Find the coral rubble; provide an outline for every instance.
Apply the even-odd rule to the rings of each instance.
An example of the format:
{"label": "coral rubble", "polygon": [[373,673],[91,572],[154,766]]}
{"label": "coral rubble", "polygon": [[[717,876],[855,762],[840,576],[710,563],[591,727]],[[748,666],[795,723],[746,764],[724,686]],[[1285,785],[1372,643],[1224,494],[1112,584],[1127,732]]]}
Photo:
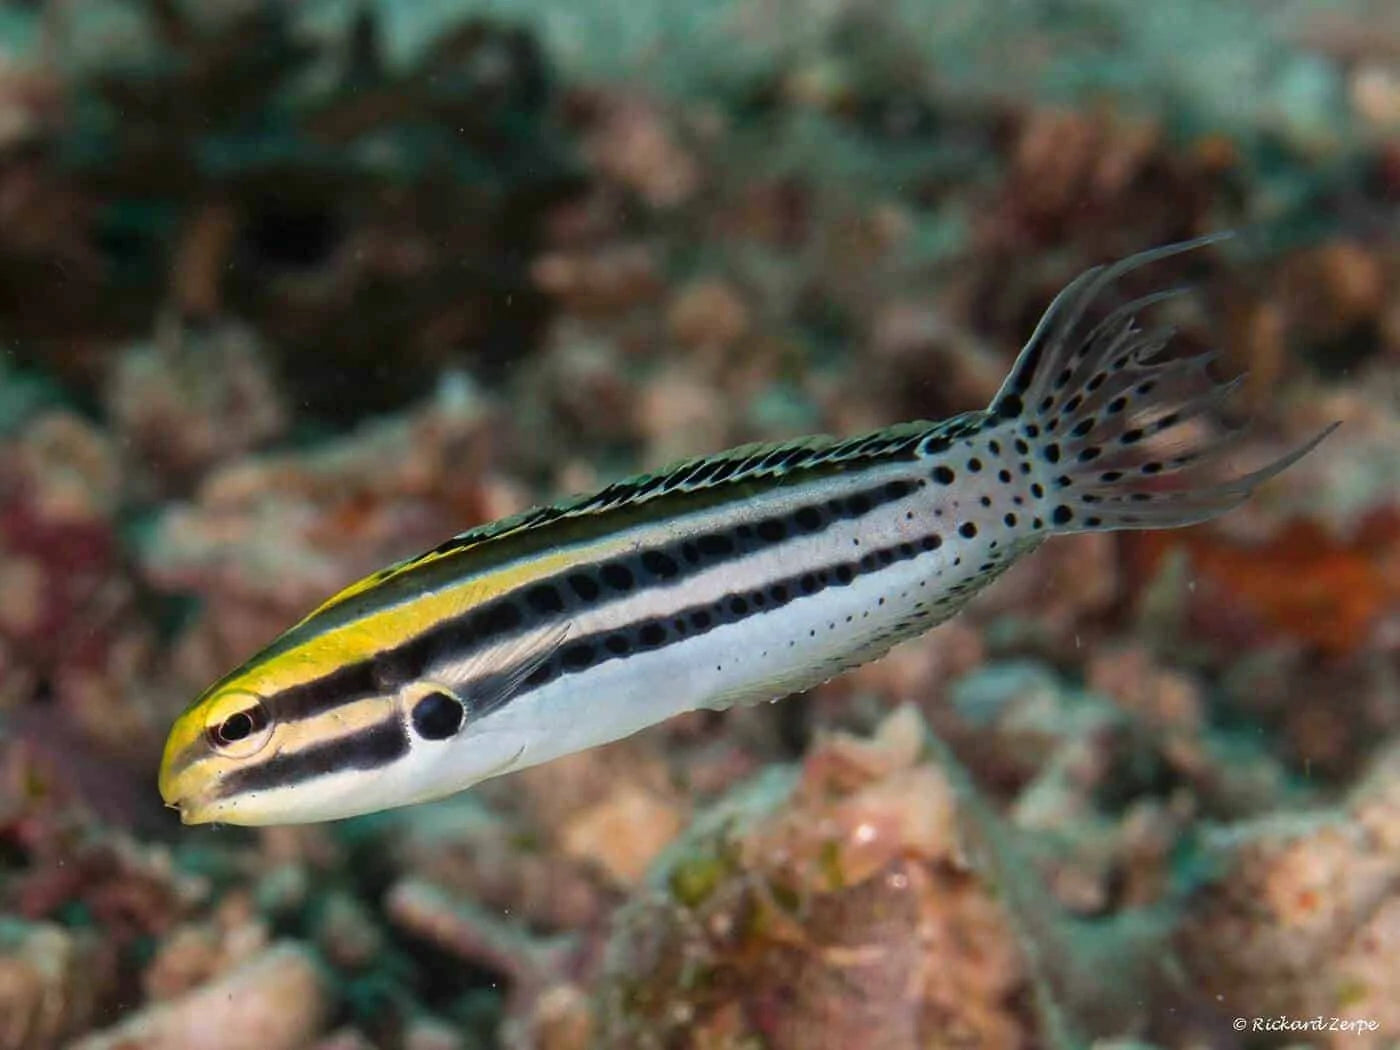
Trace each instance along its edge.
{"label": "coral rubble", "polygon": [[[1400,132],[1400,23],[1380,0],[1277,6],[1112,1],[991,5],[742,0],[604,5],[96,0],[0,7],[0,1050],[592,1050],[920,1050],[927,1047],[1389,1047],[1400,1033]],[[1245,237],[1129,278],[1126,296],[1179,278],[1198,293],[1154,308],[1186,354],[1217,344],[1256,425],[1227,450],[1232,468],[1264,461],[1340,418],[1341,429],[1233,515],[1193,530],[1056,538],[934,633],[784,704],[683,715],[627,740],[483,784],[453,799],[330,825],[252,830],[181,828],[153,789],[164,729],[189,698],[344,584],[478,523],[639,470],[731,445],[947,415],[984,405],[1046,303],[1081,268],[1159,243],[1234,225]],[[1344,1033],[1252,1024],[1322,1015],[1360,1026]],[[1238,417],[1228,405],[1200,424],[1222,434]]]}

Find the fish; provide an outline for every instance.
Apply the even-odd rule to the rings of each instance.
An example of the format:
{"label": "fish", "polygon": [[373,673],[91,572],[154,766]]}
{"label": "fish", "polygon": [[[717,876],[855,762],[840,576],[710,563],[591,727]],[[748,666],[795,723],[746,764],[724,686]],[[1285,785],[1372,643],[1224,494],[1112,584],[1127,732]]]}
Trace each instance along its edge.
{"label": "fish", "polygon": [[490,778],[619,739],[681,713],[777,699],[813,687],[952,617],[980,590],[1054,534],[1189,526],[1224,514],[1319,445],[1336,423],[1254,472],[1222,478],[1212,463],[1242,429],[1202,427],[1238,384],[1211,378],[1215,353],[1173,354],[1171,327],[1141,327],[1136,315],[1184,290],[1159,290],[1103,311],[1099,300],[1130,271],[1220,240],[1214,233],[1088,269],[1054,297],[989,406],[940,421],[905,422],[850,438],[817,437],[747,446],[687,461],[469,530],[345,588],[199,696],[171,727],[159,771],[159,793],[187,824],[269,825],[327,821],[438,799]]}

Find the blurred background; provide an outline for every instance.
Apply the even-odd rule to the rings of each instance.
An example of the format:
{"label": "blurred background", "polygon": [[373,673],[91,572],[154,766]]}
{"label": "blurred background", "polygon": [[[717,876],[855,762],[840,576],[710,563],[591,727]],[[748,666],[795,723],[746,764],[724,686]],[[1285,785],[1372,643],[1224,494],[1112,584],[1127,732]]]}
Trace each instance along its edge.
{"label": "blurred background", "polygon": [[[13,0],[0,6],[0,1049],[365,1050],[660,1048],[687,1050],[920,1050],[924,1048],[1394,1046],[1400,1034],[1400,10],[1386,0],[708,0],[103,0]],[[676,459],[746,441],[861,429],[984,406],[1052,295],[1084,266],[1224,227],[1241,237],[1132,276],[1127,293],[1185,280],[1198,292],[1171,310],[1183,347],[1219,346],[1257,423],[1235,462],[1262,462],[1338,418],[1344,427],[1235,515],[1186,532],[1058,538],[1001,581],[960,618],[870,666],[777,706],[684,716],[616,745],[523,772],[439,804],[304,829],[182,829],[155,792],[155,769],[170,720],[203,688],[346,582],[476,523]],[[1359,1033],[1273,1030],[1252,1020],[1321,1016],[1362,1022]]]}

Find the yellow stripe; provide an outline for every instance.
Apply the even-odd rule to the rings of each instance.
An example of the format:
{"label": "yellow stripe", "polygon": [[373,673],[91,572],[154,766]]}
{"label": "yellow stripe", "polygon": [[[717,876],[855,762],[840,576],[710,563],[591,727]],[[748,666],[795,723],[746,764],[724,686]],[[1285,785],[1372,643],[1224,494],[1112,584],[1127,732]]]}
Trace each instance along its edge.
{"label": "yellow stripe", "polygon": [[504,567],[398,605],[393,605],[314,636],[280,654],[251,673],[258,679],[257,690],[265,695],[320,678],[345,665],[402,645],[446,620],[457,616],[480,604],[575,565],[636,545],[635,540],[625,543],[612,540],[586,548],[535,557],[526,562]]}
{"label": "yellow stripe", "polygon": [[[263,662],[255,658],[250,667],[224,681],[192,704],[174,724],[165,749],[166,761],[198,742],[224,694],[238,692],[270,697],[283,690],[323,677],[343,666],[397,646],[479,604],[567,568],[638,546],[638,540],[612,538],[590,546],[536,557],[482,574],[407,602],[391,606],[319,633]],[[305,722],[308,733],[318,732],[322,719],[310,719]],[[364,580],[350,588],[369,589]]]}
{"label": "yellow stripe", "polygon": [[270,746],[265,753],[270,757],[275,754],[294,754],[306,748],[352,735],[356,732],[381,722],[392,712],[395,703],[392,698],[374,697],[342,705],[322,715],[292,723],[283,723],[275,727]]}

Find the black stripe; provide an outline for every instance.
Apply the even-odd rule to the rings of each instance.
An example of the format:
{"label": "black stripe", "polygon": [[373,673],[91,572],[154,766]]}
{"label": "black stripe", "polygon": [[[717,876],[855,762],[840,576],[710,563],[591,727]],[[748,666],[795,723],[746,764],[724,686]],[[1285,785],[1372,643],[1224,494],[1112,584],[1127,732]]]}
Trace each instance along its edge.
{"label": "black stripe", "polygon": [[[419,679],[430,666],[446,658],[461,659],[472,647],[588,611],[630,593],[639,585],[683,585],[687,577],[771,547],[793,536],[819,534],[839,522],[858,520],[884,505],[902,500],[927,484],[922,478],[884,482],[846,495],[796,507],[788,513],[676,541],[586,567],[574,566],[527,586],[524,601],[519,591],[489,601],[459,616],[441,621],[401,645],[336,669],[319,678],[287,688],[267,700],[277,721],[293,722],[315,717],[344,703],[391,693],[404,683]],[[540,607],[557,605],[563,612],[542,612]]]}
{"label": "black stripe", "polygon": [[266,701],[274,712],[274,720],[278,722],[296,722],[321,714],[339,703],[385,695],[395,688],[391,677],[410,671],[392,652],[385,652],[378,661],[361,661],[343,666],[319,678],[282,690]]}
{"label": "black stripe", "polygon": [[[607,661],[662,648],[788,605],[792,602],[837,587],[847,586],[858,578],[940,548],[943,541],[940,535],[932,533],[918,539],[867,552],[859,561],[842,561],[770,582],[756,589],[727,594],[714,601],[685,607],[665,615],[597,632],[574,640],[538,668],[526,682],[527,689],[542,686],[562,676],[587,670]],[[934,604],[948,604],[957,598],[954,594],[936,600]],[[472,682],[461,686],[463,693],[471,695]]]}
{"label": "black stripe", "polygon": [[[463,575],[459,558],[469,558],[473,569],[480,571],[546,551],[590,542],[649,521],[657,514],[650,501],[660,495],[673,502],[674,514],[678,516],[749,501],[754,497],[856,469],[919,459],[932,445],[968,430],[975,432],[984,413],[972,413],[935,423],[920,420],[824,445],[812,439],[762,449],[746,457],[738,449],[703,460],[686,462],[662,474],[642,475],[618,481],[591,495],[533,509],[520,515],[479,526],[377,574],[380,583],[324,610],[325,623],[346,623],[375,610],[384,601],[410,600],[414,595],[436,589]],[[322,623],[306,622],[292,632],[302,637],[320,630]]]}
{"label": "black stripe", "polygon": [[265,761],[227,774],[220,782],[217,797],[228,798],[247,792],[274,789],[340,771],[374,769],[390,764],[409,752],[409,740],[401,722],[396,714],[375,724],[347,736],[309,746],[298,751],[280,753]]}

